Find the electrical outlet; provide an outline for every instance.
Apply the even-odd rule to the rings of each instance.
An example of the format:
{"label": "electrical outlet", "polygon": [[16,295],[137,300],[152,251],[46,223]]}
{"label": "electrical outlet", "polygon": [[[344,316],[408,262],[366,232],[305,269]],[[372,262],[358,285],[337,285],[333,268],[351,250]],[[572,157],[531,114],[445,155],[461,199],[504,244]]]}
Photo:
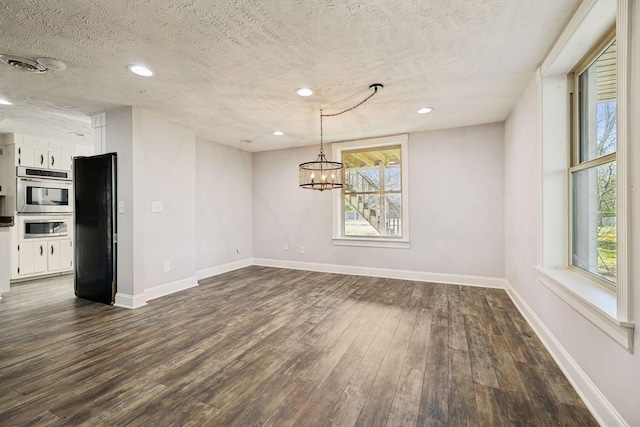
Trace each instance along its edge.
{"label": "electrical outlet", "polygon": [[288,251],[289,247],[288,243],[284,243],[283,249],[286,251]]}
{"label": "electrical outlet", "polygon": [[241,248],[238,246],[236,250],[236,251],[239,255],[241,252]]}
{"label": "electrical outlet", "polygon": [[171,268],[171,264],[170,261],[165,261],[163,264],[163,272],[169,272]]}
{"label": "electrical outlet", "polygon": [[118,201],[118,213],[123,214],[125,213],[125,206],[124,201]]}
{"label": "electrical outlet", "polygon": [[163,205],[161,201],[152,201],[152,212],[155,213],[162,213],[163,211]]}
{"label": "electrical outlet", "polygon": [[299,249],[299,254],[303,255],[305,252],[305,248],[304,246],[300,246]]}

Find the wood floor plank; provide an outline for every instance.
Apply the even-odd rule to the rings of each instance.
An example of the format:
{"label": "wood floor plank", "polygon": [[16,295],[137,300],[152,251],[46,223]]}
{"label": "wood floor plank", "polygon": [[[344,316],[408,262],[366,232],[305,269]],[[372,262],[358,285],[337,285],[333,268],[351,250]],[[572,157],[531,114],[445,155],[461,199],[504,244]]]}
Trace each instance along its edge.
{"label": "wood floor plank", "polygon": [[434,299],[433,313],[429,345],[427,351],[427,359],[425,369],[419,414],[425,417],[419,417],[419,423],[423,422],[427,425],[448,425],[449,389],[449,302],[445,286],[436,286],[436,291]]}
{"label": "wood floor plank", "polygon": [[416,426],[418,418],[424,373],[423,371],[411,368],[405,364],[402,372],[387,421],[386,426],[390,427],[399,426]]}
{"label": "wood floor plank", "polygon": [[72,275],[15,284],[0,302],[0,425],[139,425],[224,426],[301,425],[352,426],[358,425],[543,425],[549,423],[586,426],[598,425],[504,290],[251,266],[202,280],[200,286],[150,301],[134,311],[74,298]]}
{"label": "wood floor plank", "polygon": [[407,352],[407,356],[405,360],[405,365],[409,367],[424,372],[427,356],[427,351],[430,338],[432,318],[432,309],[421,308],[418,314]]}
{"label": "wood floor plank", "polygon": [[546,425],[568,426],[573,424],[570,419],[564,411],[562,405],[558,402],[552,389],[541,371],[535,367],[528,364],[516,362],[518,368],[525,384],[526,384],[529,397],[535,407],[538,418]]}
{"label": "wood floor plank", "polygon": [[500,411],[500,403],[494,392],[494,388],[475,383],[474,388],[478,418],[478,425],[481,427],[499,427],[509,425],[508,422],[503,421]]}
{"label": "wood floor plank", "polygon": [[468,345],[473,378],[473,383],[498,388],[499,386],[498,381],[493,368],[493,363],[480,323],[480,318],[473,314],[468,314],[464,316],[467,335]]}
{"label": "wood floor plank", "polygon": [[394,393],[397,387],[409,344],[409,340],[402,337],[394,337],[391,341],[390,346],[383,360],[370,390],[359,418],[356,424],[358,426],[382,426],[386,425],[389,414],[394,397]]}

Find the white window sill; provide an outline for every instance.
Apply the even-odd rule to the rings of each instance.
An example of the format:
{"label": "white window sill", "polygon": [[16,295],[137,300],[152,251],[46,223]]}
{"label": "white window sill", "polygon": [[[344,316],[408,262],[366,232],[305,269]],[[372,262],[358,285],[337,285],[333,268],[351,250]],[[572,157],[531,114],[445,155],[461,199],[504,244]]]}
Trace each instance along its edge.
{"label": "white window sill", "polygon": [[633,341],[634,323],[617,321],[617,300],[615,294],[604,289],[581,275],[566,269],[556,269],[536,267],[539,273],[538,280],[546,286],[573,308],[630,352],[633,352]]}
{"label": "white window sill", "polygon": [[332,239],[333,245],[340,246],[374,247],[385,248],[395,248],[406,249],[410,248],[410,244],[408,240],[384,238],[379,238],[335,237]]}

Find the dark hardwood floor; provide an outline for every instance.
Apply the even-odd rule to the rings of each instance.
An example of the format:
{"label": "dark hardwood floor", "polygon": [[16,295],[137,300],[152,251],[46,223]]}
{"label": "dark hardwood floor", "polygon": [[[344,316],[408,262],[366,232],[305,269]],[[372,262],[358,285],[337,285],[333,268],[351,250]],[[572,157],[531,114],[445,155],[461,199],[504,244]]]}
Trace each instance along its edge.
{"label": "dark hardwood floor", "polygon": [[249,267],[202,281],[201,286],[149,302],[147,306],[132,311],[74,298],[71,275],[14,286],[0,303],[0,425],[252,426],[257,425],[280,426],[378,426],[466,426],[534,425],[539,426],[597,426],[585,406],[503,290],[479,288],[258,267]]}

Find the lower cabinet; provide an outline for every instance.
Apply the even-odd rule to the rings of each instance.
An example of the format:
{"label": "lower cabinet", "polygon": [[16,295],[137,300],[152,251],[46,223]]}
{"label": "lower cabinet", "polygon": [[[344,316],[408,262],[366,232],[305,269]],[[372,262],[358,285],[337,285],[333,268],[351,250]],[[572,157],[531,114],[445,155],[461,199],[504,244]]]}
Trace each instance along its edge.
{"label": "lower cabinet", "polygon": [[53,241],[27,242],[20,243],[18,247],[18,270],[17,272],[19,276],[68,270],[73,269],[72,244],[72,239],[62,239]]}

